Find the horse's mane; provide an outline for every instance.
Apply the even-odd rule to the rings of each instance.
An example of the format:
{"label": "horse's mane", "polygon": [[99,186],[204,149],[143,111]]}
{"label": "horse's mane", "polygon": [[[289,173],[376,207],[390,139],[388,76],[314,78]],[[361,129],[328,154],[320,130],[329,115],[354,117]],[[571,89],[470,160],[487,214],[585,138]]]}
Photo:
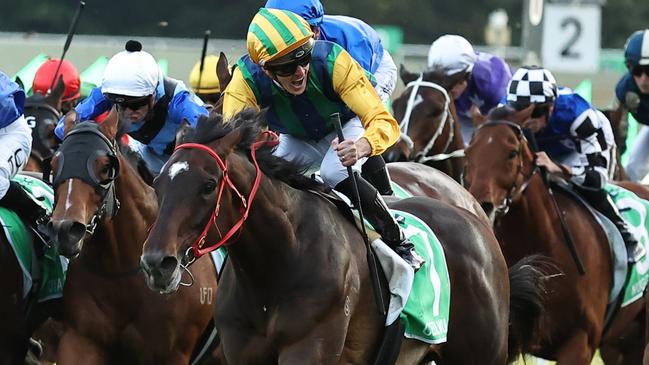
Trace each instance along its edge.
{"label": "horse's mane", "polygon": [[[236,147],[237,151],[247,156],[251,161],[250,147],[257,139],[262,132],[268,128],[265,118],[265,111],[259,112],[249,107],[236,115],[231,120],[225,121],[219,113],[213,113],[208,117],[203,116],[199,118],[196,128],[188,130],[180,136],[179,143],[197,143],[206,144],[221,138],[236,129],[240,129],[243,137]],[[269,177],[282,181],[297,189],[312,189],[320,191],[329,191],[329,188],[315,180],[304,176],[309,167],[300,161],[290,162],[273,154],[275,147],[263,146],[256,151],[256,158],[263,173]]]}

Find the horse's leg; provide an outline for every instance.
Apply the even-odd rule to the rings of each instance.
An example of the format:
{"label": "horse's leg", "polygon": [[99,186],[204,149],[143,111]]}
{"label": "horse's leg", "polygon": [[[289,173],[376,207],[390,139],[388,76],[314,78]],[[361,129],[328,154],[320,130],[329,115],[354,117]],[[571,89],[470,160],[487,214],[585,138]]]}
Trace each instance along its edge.
{"label": "horse's leg", "polygon": [[57,356],[58,363],[68,365],[103,365],[108,364],[108,355],[95,343],[87,338],[82,336],[73,330],[67,330],[64,334],[60,341]]}
{"label": "horse's leg", "polygon": [[587,332],[583,330],[578,332],[563,345],[557,354],[557,365],[589,365],[591,362],[594,355],[594,349],[589,344],[589,336]]}

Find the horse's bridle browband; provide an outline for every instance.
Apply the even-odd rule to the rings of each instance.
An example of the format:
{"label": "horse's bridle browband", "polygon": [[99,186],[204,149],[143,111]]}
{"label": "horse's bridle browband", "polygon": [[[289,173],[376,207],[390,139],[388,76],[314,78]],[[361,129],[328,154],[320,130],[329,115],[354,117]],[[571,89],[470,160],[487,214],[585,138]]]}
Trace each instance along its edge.
{"label": "horse's bridle browband", "polygon": [[[65,136],[64,140],[56,154],[59,161],[52,184],[55,189],[65,180],[77,178],[92,186],[102,199],[102,203],[96,211],[90,221],[86,226],[86,232],[92,236],[98,224],[104,215],[115,216],[119,209],[120,203],[116,195],[114,182],[119,175],[119,164],[115,144],[103,135],[96,123],[92,122],[85,122],[78,125]],[[112,170],[107,180],[101,180],[94,174],[94,162],[96,158],[103,155],[110,157]],[[70,162],[71,158],[83,158],[87,159],[84,164],[74,163],[65,165],[66,159]],[[71,138],[78,138],[73,144]],[[66,139],[69,143],[65,144]]]}
{"label": "horse's bridle browband", "polygon": [[412,161],[416,162],[425,163],[429,161],[437,161],[455,157],[464,157],[463,150],[454,151],[450,153],[443,153],[432,156],[427,156],[437,139],[441,134],[448,121],[450,131],[449,137],[442,151],[446,151],[453,139],[454,135],[454,130],[453,125],[455,121],[451,113],[449,108],[451,100],[446,89],[442,86],[433,82],[423,80],[423,73],[417,79],[408,83],[405,88],[412,87],[406,106],[406,110],[403,118],[400,123],[401,133],[400,137],[408,146],[411,151],[414,147],[414,143],[408,135],[410,116],[414,107],[414,103],[420,86],[432,88],[440,92],[444,97],[444,102],[443,113],[438,126],[435,132],[421,151],[416,154]]}
{"label": "horse's bridle browband", "polygon": [[[530,174],[526,177],[523,172],[523,160],[522,155],[523,149],[523,145],[528,143],[524,133],[522,129],[519,125],[509,121],[499,120],[485,122],[477,127],[474,133],[477,133],[480,129],[488,127],[503,125],[509,126],[515,133],[519,142],[519,148],[517,152],[519,159],[516,176],[509,189],[506,197],[501,204],[494,208],[497,217],[504,216],[509,210],[513,198],[518,194],[524,194],[532,179],[536,172],[539,171],[539,167],[535,164]],[[518,175],[523,176],[523,183],[517,188]]]}
{"label": "horse's bridle browband", "polygon": [[[215,161],[223,175],[219,182],[216,204],[210,218],[198,237],[192,244],[185,253],[183,260],[186,264],[184,267],[188,266],[201,256],[205,254],[213,251],[226,244],[235,234],[239,233],[248,217],[249,213],[257,191],[260,185],[262,173],[256,158],[256,152],[261,146],[268,145],[273,146],[279,143],[278,135],[271,131],[263,131],[262,136],[268,135],[272,136],[270,140],[261,139],[251,145],[250,151],[253,163],[255,166],[256,176],[247,199],[240,193],[228,175],[227,162],[221,158],[218,154],[209,147],[203,144],[195,143],[185,143],[180,145],[175,148],[174,153],[183,149],[197,149],[208,153]],[[220,212],[222,194],[226,184],[238,196],[241,201],[241,217],[225,234],[221,234],[220,230],[216,224],[216,219]],[[203,247],[209,229],[213,224],[221,235],[221,239],[216,243]]]}

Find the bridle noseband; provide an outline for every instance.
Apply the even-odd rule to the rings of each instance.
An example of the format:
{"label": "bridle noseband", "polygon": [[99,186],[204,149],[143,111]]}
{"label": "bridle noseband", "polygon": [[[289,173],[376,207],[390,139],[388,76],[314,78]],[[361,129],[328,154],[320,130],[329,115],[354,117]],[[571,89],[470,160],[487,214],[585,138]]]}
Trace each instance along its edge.
{"label": "bridle noseband", "polygon": [[[539,168],[534,162],[532,170],[527,177],[523,171],[523,160],[522,156],[523,150],[523,146],[528,143],[525,133],[519,125],[512,122],[500,120],[486,122],[477,127],[473,134],[478,132],[480,129],[494,126],[505,125],[509,127],[514,131],[519,143],[519,148],[517,152],[519,163],[517,167],[516,176],[511,185],[503,202],[494,208],[495,214],[497,218],[501,217],[508,213],[512,202],[515,196],[524,194],[533,177],[539,169]],[[523,181],[520,185],[516,185],[520,176],[522,176]]]}

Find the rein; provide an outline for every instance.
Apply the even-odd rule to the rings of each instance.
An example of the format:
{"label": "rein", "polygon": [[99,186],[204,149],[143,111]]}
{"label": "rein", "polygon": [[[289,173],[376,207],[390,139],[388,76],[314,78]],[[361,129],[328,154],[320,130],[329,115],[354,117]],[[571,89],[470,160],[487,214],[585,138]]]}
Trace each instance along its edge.
{"label": "rein", "polygon": [[[219,155],[206,145],[195,143],[185,143],[180,145],[175,148],[174,152],[184,149],[194,149],[206,152],[213,158],[217,165],[223,171],[223,176],[219,183],[215,209],[213,211],[206,225],[198,237],[187,250],[185,255],[188,266],[198,258],[223,246],[236,234],[240,232],[249,215],[250,210],[256,194],[260,185],[262,173],[256,158],[256,151],[263,146],[276,146],[279,142],[278,136],[273,131],[265,131],[261,134],[271,136],[271,140],[261,140],[256,142],[251,145],[251,155],[253,163],[255,167],[256,175],[247,200],[238,190],[228,175],[227,161],[224,161]],[[238,196],[241,201],[241,218],[223,235],[216,224],[216,220],[219,214],[221,205],[222,194],[226,185]],[[204,247],[206,237],[209,229],[214,224],[222,238],[217,242]]]}
{"label": "rein", "polygon": [[456,157],[464,157],[464,153],[463,149],[458,150],[450,153],[442,153],[431,156],[427,156],[447,124],[449,125],[450,131],[449,137],[442,151],[446,151],[454,137],[454,132],[453,125],[455,122],[449,108],[451,100],[445,88],[436,83],[428,81],[423,81],[423,75],[421,74],[417,79],[407,84],[406,88],[411,87],[411,91],[407,101],[405,114],[400,124],[401,132],[400,138],[404,141],[411,150],[414,148],[414,143],[408,134],[411,113],[415,106],[415,100],[418,93],[419,87],[426,87],[434,89],[440,92],[444,97],[444,106],[440,124],[423,149],[414,156],[413,162],[425,163],[429,161],[438,161]]}

